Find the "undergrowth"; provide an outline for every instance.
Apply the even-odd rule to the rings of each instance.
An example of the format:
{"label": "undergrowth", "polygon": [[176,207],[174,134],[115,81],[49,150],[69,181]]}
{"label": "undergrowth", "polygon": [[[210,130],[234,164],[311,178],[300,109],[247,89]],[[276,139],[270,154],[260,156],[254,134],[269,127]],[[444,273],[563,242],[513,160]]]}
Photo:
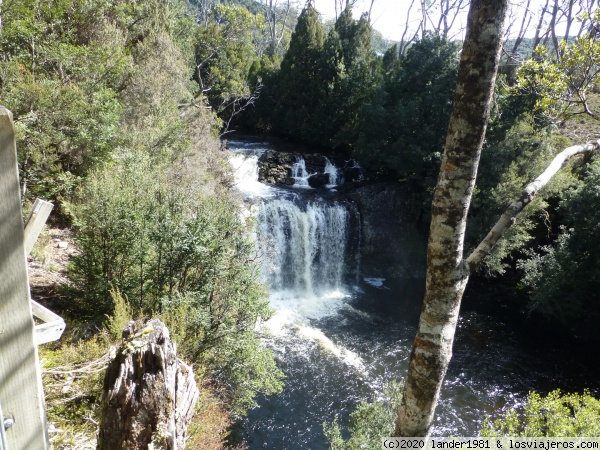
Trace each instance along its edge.
{"label": "undergrowth", "polygon": [[[110,293],[114,303],[114,311],[100,328],[83,332],[84,323],[72,322],[68,324],[67,331],[58,345],[40,346],[40,355],[49,426],[51,448],[63,450],[95,450],[99,424],[101,419],[101,403],[105,370],[121,342],[121,333],[126,324],[134,318],[131,308],[126,300],[119,291],[114,290]],[[230,411],[227,404],[216,394],[216,390],[201,367],[193,367],[200,393],[200,397],[193,420],[188,429],[188,448],[202,450],[214,450],[223,448],[228,428],[231,424]]]}

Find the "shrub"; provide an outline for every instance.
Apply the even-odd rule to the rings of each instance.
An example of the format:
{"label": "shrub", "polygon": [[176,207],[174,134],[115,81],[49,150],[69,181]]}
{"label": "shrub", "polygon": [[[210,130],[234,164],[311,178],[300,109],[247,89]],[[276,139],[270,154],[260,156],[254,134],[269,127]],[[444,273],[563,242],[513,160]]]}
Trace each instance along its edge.
{"label": "shrub", "polygon": [[256,322],[271,315],[263,284],[259,283],[254,244],[248,239],[238,206],[225,195],[201,194],[193,178],[174,170],[174,163],[167,171],[149,157],[138,153],[130,153],[90,174],[79,193],[80,201],[71,205],[75,227],[75,239],[82,253],[74,259],[71,269],[72,278],[80,290],[81,308],[94,318],[109,314],[116,318],[109,323],[112,333],[120,333],[123,324],[120,318],[126,305],[134,314],[159,315],[171,330],[183,359],[201,364],[220,385],[233,406],[235,416],[254,405],[254,397],[259,392],[269,394],[280,390],[282,374],[276,367],[271,352],[264,347],[255,333]]}
{"label": "shrub", "polygon": [[493,421],[487,417],[480,435],[488,437],[511,436],[534,437],[591,437],[600,436],[600,401],[592,396],[587,390],[582,394],[562,394],[560,390],[551,391],[545,398],[534,392],[528,396],[527,402],[522,410],[512,409],[505,413],[502,418]]}
{"label": "shrub", "polygon": [[384,390],[383,399],[370,402],[364,401],[359,404],[355,411],[351,413],[349,431],[351,437],[347,440],[343,439],[339,424],[335,421],[331,424],[324,423],[324,432],[332,450],[353,450],[366,449],[379,450],[381,446],[381,437],[390,436],[394,433],[394,423],[402,395],[403,383],[393,382]]}

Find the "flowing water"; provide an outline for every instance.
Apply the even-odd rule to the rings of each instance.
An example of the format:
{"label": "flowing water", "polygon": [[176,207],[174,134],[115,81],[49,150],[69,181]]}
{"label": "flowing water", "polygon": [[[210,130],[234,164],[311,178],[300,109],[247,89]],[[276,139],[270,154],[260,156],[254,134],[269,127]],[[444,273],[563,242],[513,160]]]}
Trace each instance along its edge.
{"label": "flowing water", "polygon": [[[327,449],[322,424],[337,419],[344,429],[348,423],[348,415],[360,401],[379,398],[385,385],[404,376],[424,290],[424,282],[420,280],[390,282],[383,279],[369,277],[368,267],[359,267],[350,237],[357,234],[351,228],[353,212],[330,191],[320,195],[308,186],[306,168],[302,157],[293,166],[294,187],[284,189],[258,183],[257,159],[267,146],[259,143],[229,142],[237,186],[255,217],[257,249],[262,260],[264,280],[269,284],[274,315],[266,324],[265,343],[274,351],[279,366],[286,375],[284,391],[280,395],[259,399],[259,406],[237,425],[236,438],[245,440],[250,449]],[[476,436],[486,415],[520,404],[530,390],[545,392],[557,388],[572,391],[587,386],[597,393],[598,357],[590,362],[587,350],[570,347],[559,341],[551,341],[522,326],[514,326],[512,315],[497,308],[491,313],[476,300],[471,307],[463,307],[454,346],[454,355],[446,378],[437,410],[433,435]],[[331,189],[340,182],[336,167],[329,160],[326,167]]]}

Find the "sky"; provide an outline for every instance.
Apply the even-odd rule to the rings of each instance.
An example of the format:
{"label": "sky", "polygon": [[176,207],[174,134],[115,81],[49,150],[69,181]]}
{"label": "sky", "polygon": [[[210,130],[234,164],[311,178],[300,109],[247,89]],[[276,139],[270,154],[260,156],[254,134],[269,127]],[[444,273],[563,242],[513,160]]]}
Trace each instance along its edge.
{"label": "sky", "polygon": [[[372,23],[375,29],[381,32],[384,37],[390,39],[397,41],[401,40],[402,33],[405,25],[407,13],[411,0],[375,0],[372,11],[371,18]],[[335,0],[314,0],[314,4],[317,10],[324,16],[330,18],[335,17]],[[367,10],[370,4],[370,0],[358,0],[354,10],[355,16],[358,17],[362,12]],[[412,18],[412,24],[415,29],[418,24],[418,0],[416,0],[411,14]],[[465,27],[467,11],[466,8],[459,21],[455,26],[457,32]],[[518,20],[518,15],[522,13],[523,6],[519,9],[518,5],[524,1],[515,0],[511,3],[518,6],[513,9],[514,14],[513,18]],[[530,8],[536,12],[540,9],[542,0],[532,0]],[[529,36],[533,36],[535,30],[536,18],[531,23]],[[520,21],[513,26],[513,28],[518,28]]]}
{"label": "sky", "polygon": [[[375,0],[371,16],[371,20],[374,28],[381,32],[384,37],[390,39],[398,41],[401,39],[402,32],[406,18],[406,14],[410,4],[410,0]],[[328,17],[335,17],[335,5],[334,0],[315,0],[315,7],[319,12]],[[370,1],[364,0],[359,0],[353,10],[358,15],[369,8]],[[416,7],[414,13],[416,19]]]}

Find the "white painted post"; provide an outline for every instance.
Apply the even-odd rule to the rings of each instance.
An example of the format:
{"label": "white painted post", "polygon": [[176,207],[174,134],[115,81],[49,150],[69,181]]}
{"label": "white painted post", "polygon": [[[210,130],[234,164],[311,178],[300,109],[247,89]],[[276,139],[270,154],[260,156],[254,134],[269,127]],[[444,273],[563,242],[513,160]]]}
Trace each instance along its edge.
{"label": "white painted post", "polygon": [[26,223],[24,234],[25,234],[24,241],[25,253],[26,257],[29,255],[43,228],[53,208],[53,204],[44,200],[37,198],[34,203],[29,217]]}
{"label": "white painted post", "polygon": [[0,105],[0,400],[4,417],[14,419],[14,425],[5,432],[8,450],[47,450],[49,446],[46,424],[41,374],[35,342],[24,243],[24,232],[21,214],[21,204],[12,113]]}

